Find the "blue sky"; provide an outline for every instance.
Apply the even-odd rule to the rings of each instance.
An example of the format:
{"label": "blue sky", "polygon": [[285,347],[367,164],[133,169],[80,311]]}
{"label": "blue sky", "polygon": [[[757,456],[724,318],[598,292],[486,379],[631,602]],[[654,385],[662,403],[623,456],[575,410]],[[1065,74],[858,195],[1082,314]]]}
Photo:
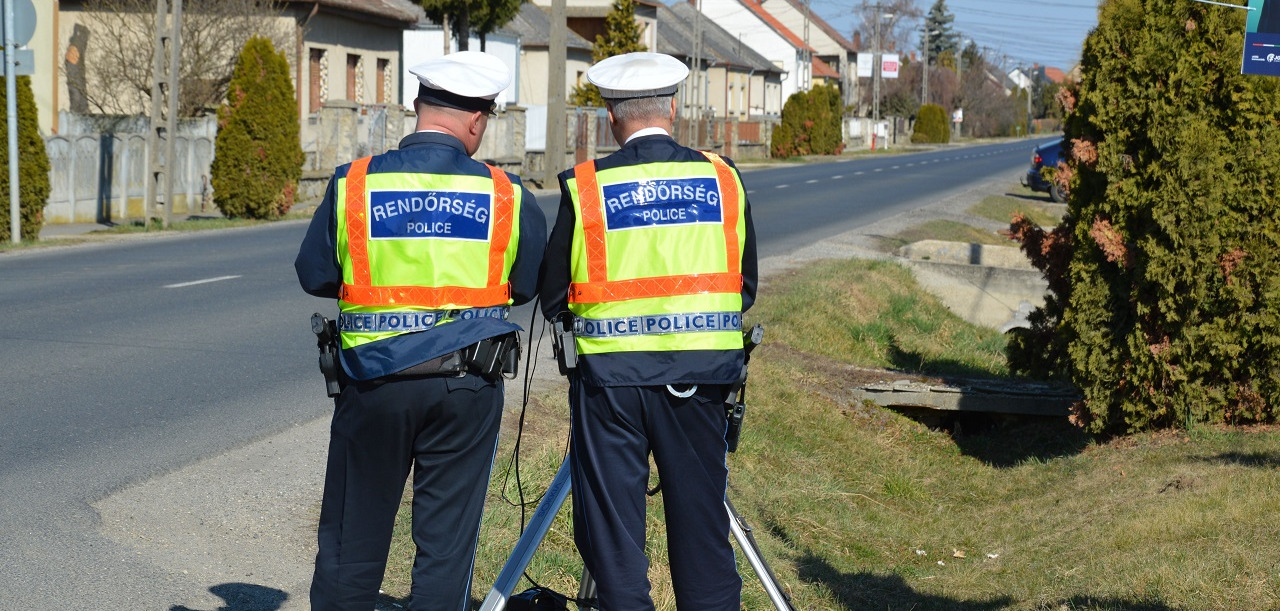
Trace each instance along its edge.
{"label": "blue sky", "polygon": [[[955,19],[952,24],[953,30],[987,48],[988,58],[998,64],[1002,55],[1007,57],[1006,67],[1027,66],[1033,63],[1059,68],[1066,72],[1078,62],[1082,44],[1089,31],[1096,25],[1098,0],[946,0],[946,6]],[[810,0],[811,9],[848,38],[858,21],[853,8],[860,0]],[[925,14],[936,0],[916,0],[916,4]],[[918,31],[911,38],[911,44],[918,48],[920,39],[918,22],[910,25]]]}

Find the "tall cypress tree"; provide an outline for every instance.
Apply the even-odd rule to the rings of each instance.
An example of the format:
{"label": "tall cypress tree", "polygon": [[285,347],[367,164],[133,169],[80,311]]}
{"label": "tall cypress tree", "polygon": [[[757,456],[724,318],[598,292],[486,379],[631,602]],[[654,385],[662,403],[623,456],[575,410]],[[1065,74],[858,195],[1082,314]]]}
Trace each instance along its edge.
{"label": "tall cypress tree", "polygon": [[[635,21],[635,0],[614,0],[610,11],[606,16],[606,29],[604,34],[597,36],[593,44],[592,55],[593,63],[610,57],[631,52],[644,51],[648,48],[640,42],[641,32],[640,27]],[[570,103],[577,106],[603,106],[604,102],[597,87],[587,82],[576,85],[570,96]]]}
{"label": "tall cypress tree", "polygon": [[267,38],[254,37],[245,44],[233,75],[227,101],[218,111],[219,125],[211,174],[215,203],[227,217],[278,218],[287,212],[294,202],[304,158],[299,139],[300,125],[288,62],[283,52],[277,52]]}
{"label": "tall cypress tree", "polygon": [[1065,93],[1070,162],[1057,177],[1070,183],[1069,221],[1052,236],[1065,265],[1043,264],[1054,291],[1037,321],[1051,340],[1023,348],[1022,363],[1070,375],[1085,396],[1077,420],[1094,432],[1122,432],[1203,422],[1274,422],[1280,414],[1280,250],[1280,164],[1280,80],[1240,74],[1244,13],[1180,0],[1110,0],[1101,5],[1099,24],[1085,42],[1079,91]]}
{"label": "tall cypress tree", "polygon": [[[18,146],[20,238],[24,241],[35,241],[43,224],[43,212],[51,192],[50,163],[44,141],[39,131],[37,110],[29,76],[17,76],[16,81],[18,124]],[[0,119],[0,241],[7,242],[12,240],[10,213],[11,208],[9,175],[8,122]],[[4,108],[7,103],[7,90],[0,84],[0,108]]]}

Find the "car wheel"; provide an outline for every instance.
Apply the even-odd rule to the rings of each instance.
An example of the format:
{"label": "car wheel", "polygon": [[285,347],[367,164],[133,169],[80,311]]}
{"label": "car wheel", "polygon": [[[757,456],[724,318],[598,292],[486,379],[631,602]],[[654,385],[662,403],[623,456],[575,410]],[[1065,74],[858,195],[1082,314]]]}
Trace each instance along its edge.
{"label": "car wheel", "polygon": [[1050,196],[1053,202],[1064,203],[1068,200],[1068,193],[1058,185],[1055,183],[1050,186]]}

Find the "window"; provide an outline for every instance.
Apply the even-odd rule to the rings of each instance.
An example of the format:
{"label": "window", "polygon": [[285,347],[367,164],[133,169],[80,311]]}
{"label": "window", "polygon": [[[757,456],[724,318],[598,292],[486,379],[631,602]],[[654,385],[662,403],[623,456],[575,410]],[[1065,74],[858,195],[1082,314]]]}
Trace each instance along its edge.
{"label": "window", "polygon": [[359,77],[361,64],[361,56],[348,53],[347,57],[346,90],[346,99],[357,103],[361,102],[362,85],[362,81]]}
{"label": "window", "polygon": [[390,73],[389,68],[390,60],[386,59],[377,59],[377,77],[376,98],[375,102],[378,104],[387,104],[386,93],[390,88]]}
{"label": "window", "polygon": [[309,112],[318,112],[320,108],[327,99],[327,65],[325,61],[326,52],[322,49],[312,48],[310,52],[309,73]]}

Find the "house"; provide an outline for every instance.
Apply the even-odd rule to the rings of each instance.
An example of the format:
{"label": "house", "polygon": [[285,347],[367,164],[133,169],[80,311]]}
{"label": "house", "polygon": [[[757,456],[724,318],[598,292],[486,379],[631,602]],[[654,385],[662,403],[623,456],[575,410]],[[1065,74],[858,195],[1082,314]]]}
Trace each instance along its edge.
{"label": "house", "polygon": [[807,91],[813,84],[813,48],[764,8],[759,0],[699,0],[703,18],[740,37],[745,44],[770,61],[782,71],[781,96],[782,101],[797,91]]}
{"label": "house", "polygon": [[[681,109],[702,108],[716,117],[735,117],[743,119],[779,114],[782,103],[782,71],[766,58],[709,19],[704,19],[702,26],[702,55],[704,70],[691,72],[689,80],[678,92]],[[658,52],[669,54],[693,66],[695,8],[684,2],[660,8],[658,12]],[[691,81],[696,78],[703,78],[703,87],[695,88]],[[691,99],[695,92],[700,93],[701,100]]]}
{"label": "house", "polygon": [[[606,18],[612,8],[613,0],[566,0],[566,20],[569,30],[589,42],[594,42],[597,35],[602,35],[607,31]],[[657,10],[663,4],[652,0],[635,0],[635,20],[640,29],[640,41],[649,50],[657,47]],[[551,0],[531,0],[533,4],[549,14],[551,7]]]}
{"label": "house", "polygon": [[[524,2],[515,18],[500,30],[518,37],[520,44],[519,74],[526,76],[520,80],[517,100],[524,106],[546,106],[548,93],[546,85],[549,72],[549,44],[551,25],[549,14],[534,4]],[[566,36],[566,88],[564,94],[567,99],[576,85],[581,82],[587,69],[592,63],[592,43],[570,29]]]}
{"label": "house", "polygon": [[841,90],[843,101],[846,106],[857,101],[856,48],[852,42],[843,36],[832,26],[816,14],[806,0],[770,0],[759,2],[760,6],[792,32],[800,34],[803,40],[814,49],[813,79],[834,83]]}
{"label": "house", "polygon": [[[292,68],[299,112],[304,119],[317,113],[329,101],[346,101],[357,105],[397,103],[401,65],[401,32],[416,25],[423,11],[411,0],[284,0],[281,14],[261,26],[261,31],[274,39],[289,59]],[[38,21],[44,26],[34,41],[38,67],[49,67],[33,80],[42,129],[51,134],[60,133],[60,113],[90,114],[101,111],[87,104],[79,92],[102,76],[90,72],[101,69],[106,47],[98,41],[114,35],[102,15],[88,11],[83,0],[58,0],[51,3],[38,3]],[[136,89],[116,100],[112,111],[121,114],[143,114],[149,109],[148,94]],[[141,23],[153,18],[143,14]]]}

